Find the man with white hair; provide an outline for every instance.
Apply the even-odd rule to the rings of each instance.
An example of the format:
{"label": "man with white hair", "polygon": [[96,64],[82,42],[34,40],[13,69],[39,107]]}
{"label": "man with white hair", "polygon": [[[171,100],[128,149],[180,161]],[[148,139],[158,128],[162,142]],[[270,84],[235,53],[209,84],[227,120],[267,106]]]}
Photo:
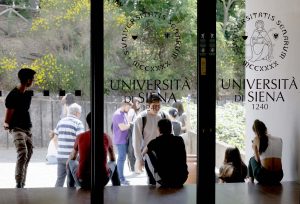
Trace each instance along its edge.
{"label": "man with white hair", "polygon": [[[63,187],[67,173],[66,168],[66,163],[73,148],[76,138],[80,133],[84,132],[84,125],[79,119],[81,115],[81,106],[76,103],[72,103],[68,108],[67,116],[61,119],[58,123],[55,129],[55,137],[57,137],[58,144],[57,165],[57,179],[55,187]],[[75,182],[72,176],[67,177],[67,187],[75,187]]]}

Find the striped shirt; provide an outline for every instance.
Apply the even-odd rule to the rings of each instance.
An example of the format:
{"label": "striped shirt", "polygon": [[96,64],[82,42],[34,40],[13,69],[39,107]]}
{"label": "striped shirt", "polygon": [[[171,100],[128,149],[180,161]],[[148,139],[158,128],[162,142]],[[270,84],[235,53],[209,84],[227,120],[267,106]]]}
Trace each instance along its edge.
{"label": "striped shirt", "polygon": [[73,149],[76,138],[80,133],[84,132],[84,126],[82,122],[75,116],[71,115],[68,115],[68,116],[64,118],[59,121],[56,127],[55,132],[58,136],[58,145],[57,158],[59,162],[66,162],[69,157],[69,156]]}

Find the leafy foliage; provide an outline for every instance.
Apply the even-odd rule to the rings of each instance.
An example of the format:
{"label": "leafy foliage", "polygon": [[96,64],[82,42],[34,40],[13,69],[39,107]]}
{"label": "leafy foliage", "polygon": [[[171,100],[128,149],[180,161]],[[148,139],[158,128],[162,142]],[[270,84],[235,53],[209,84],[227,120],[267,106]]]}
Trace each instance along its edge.
{"label": "leafy foliage", "polygon": [[[82,95],[89,98],[90,90],[89,86],[90,60],[90,0],[48,0],[40,2],[40,8],[38,16],[32,19],[32,25],[30,31],[20,36],[16,40],[20,41],[24,45],[23,49],[19,47],[12,47],[9,51],[2,51],[8,48],[1,47],[0,58],[0,66],[1,81],[7,77],[5,76],[16,75],[16,68],[29,67],[37,71],[36,80],[35,84],[37,89],[47,89],[51,91],[56,91],[63,89],[67,91],[82,90]],[[37,53],[34,58],[32,56],[25,61],[23,56],[30,55],[33,53]],[[6,81],[5,83],[10,83],[10,86],[4,86],[10,89],[11,83]]]}
{"label": "leafy foliage", "polygon": [[217,140],[222,141],[233,146],[237,146],[240,150],[244,151],[245,149],[245,143],[244,145],[245,137],[246,124],[245,117],[245,109],[244,105],[237,103],[227,103],[223,106],[217,106],[216,111],[216,136]]}
{"label": "leafy foliage", "polygon": [[219,98],[224,95],[231,94],[222,89],[221,90],[220,81],[223,79],[230,79],[234,78],[234,74],[235,56],[234,51],[230,48],[230,44],[229,43],[225,38],[222,32],[222,23],[218,22],[217,21],[216,28],[216,32],[217,38],[216,42],[217,46],[216,47],[216,59],[217,57],[216,64],[216,71],[217,87],[216,85],[217,98]]}
{"label": "leafy foliage", "polygon": [[76,24],[81,21],[85,21],[89,18],[90,14],[90,1],[88,0],[48,0],[44,1],[41,1],[41,12],[40,17],[33,20],[31,30],[36,31],[45,29],[46,30],[53,28],[59,28],[65,24],[75,23]]}
{"label": "leafy foliage", "polygon": [[[237,146],[241,151],[245,151],[245,142],[244,144],[246,126],[245,119],[245,108],[243,104],[237,103],[227,103],[221,106],[216,106],[216,139],[225,143],[233,146]],[[189,118],[191,131],[197,132],[197,104],[193,103],[188,104],[184,97],[182,100],[184,106],[184,110],[189,113],[190,117]],[[164,104],[161,108],[162,111],[168,112],[170,105]]]}
{"label": "leafy foliage", "polygon": [[[197,56],[196,45],[197,41],[196,12],[196,0],[188,0],[184,2],[178,1],[166,1],[160,0],[158,1],[120,1],[122,6],[110,1],[105,1],[104,6],[104,58],[105,66],[105,90],[108,95],[110,91],[109,80],[121,75],[123,79],[184,79],[188,78],[190,81],[192,91],[196,92],[196,83],[191,83],[196,81],[196,71]],[[137,59],[141,62],[151,66],[162,64],[171,57],[171,52],[174,48],[175,40],[175,36],[170,27],[170,21],[174,23],[180,34],[180,52],[172,65],[162,71],[146,72],[137,68],[132,65],[132,59]],[[165,21],[156,17],[147,18],[143,18],[135,22],[130,29],[130,36],[134,33],[138,33],[138,42],[130,45],[128,44],[130,52],[130,59],[124,55],[121,44],[122,36],[122,32],[131,18],[143,12],[153,12],[166,16]],[[165,40],[165,32],[171,32],[171,40]],[[178,91],[180,97],[185,93]]]}
{"label": "leafy foliage", "polygon": [[[245,0],[234,1],[234,5],[229,8],[228,15],[229,13],[228,19],[224,20],[224,11],[222,3],[220,3],[224,0],[217,0],[217,21],[216,25],[217,31],[217,43],[216,41],[217,53],[216,57],[217,59],[217,99],[220,99],[224,96],[230,96],[236,94],[243,94],[243,90],[227,90],[221,89],[221,80],[224,79],[226,80],[231,79],[239,79],[244,78],[245,72],[244,68],[243,63],[245,56],[245,46],[243,38],[245,27],[243,23],[243,19],[245,18]],[[226,21],[226,28],[224,28],[223,22]]]}
{"label": "leafy foliage", "polygon": [[36,71],[37,72],[35,82],[36,86],[37,85],[42,89],[47,89],[51,90],[56,89],[60,86],[60,89],[64,89],[68,90],[70,88],[68,85],[70,81],[71,77],[74,73],[72,70],[66,71],[67,67],[66,67],[62,64],[58,63],[58,62],[55,56],[51,54],[46,54],[48,55],[45,55],[41,58],[34,60],[33,63],[29,64],[30,65],[23,64],[22,67],[28,67]]}
{"label": "leafy foliage", "polygon": [[[222,89],[221,80],[235,79],[237,80],[245,78],[245,72],[243,64],[245,56],[245,47],[243,38],[245,26],[242,22],[245,17],[245,0],[217,0],[217,24],[216,22],[217,38],[216,44],[217,50],[216,54],[217,62],[217,99],[222,100],[228,96],[232,96],[235,94],[243,94],[244,90]],[[241,150],[245,149],[244,141],[245,127],[245,110],[244,105],[237,103],[227,103],[222,106],[216,106],[216,136],[218,140],[237,147]],[[232,5],[224,9],[223,1],[227,6],[230,1]]]}
{"label": "leafy foliage", "polygon": [[15,57],[9,56],[4,56],[6,57],[2,57],[0,60],[0,71],[8,70],[12,70],[16,68],[17,66],[17,62]]}

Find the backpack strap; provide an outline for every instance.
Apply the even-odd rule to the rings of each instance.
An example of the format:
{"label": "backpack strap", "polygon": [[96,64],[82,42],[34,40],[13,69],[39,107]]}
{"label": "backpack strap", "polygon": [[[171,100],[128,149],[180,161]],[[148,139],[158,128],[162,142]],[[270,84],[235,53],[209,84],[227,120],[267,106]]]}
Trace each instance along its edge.
{"label": "backpack strap", "polygon": [[144,140],[144,129],[146,124],[147,118],[147,116],[143,116],[142,119],[142,136]]}
{"label": "backpack strap", "polygon": [[166,114],[162,111],[159,113],[161,114],[161,118],[164,119],[166,118]]}

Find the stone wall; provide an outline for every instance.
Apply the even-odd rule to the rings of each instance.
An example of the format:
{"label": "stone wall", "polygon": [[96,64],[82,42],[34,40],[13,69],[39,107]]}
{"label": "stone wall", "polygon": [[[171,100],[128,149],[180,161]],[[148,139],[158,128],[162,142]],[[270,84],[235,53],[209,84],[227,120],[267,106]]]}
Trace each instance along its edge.
{"label": "stone wall", "polygon": [[[54,129],[58,121],[59,121],[62,108],[59,100],[55,100],[40,98],[33,97],[30,110],[30,113],[33,126],[32,129],[33,139],[33,143],[35,147],[47,147],[49,142],[49,131]],[[0,120],[1,124],[0,131],[0,147],[2,148],[4,147],[9,148],[14,146],[12,138],[8,132],[4,130],[2,125],[4,120],[5,110],[5,103],[4,105],[5,98],[0,96]],[[84,124],[86,129],[85,117],[90,110],[90,102],[84,101],[76,101],[82,108],[81,120]]]}

